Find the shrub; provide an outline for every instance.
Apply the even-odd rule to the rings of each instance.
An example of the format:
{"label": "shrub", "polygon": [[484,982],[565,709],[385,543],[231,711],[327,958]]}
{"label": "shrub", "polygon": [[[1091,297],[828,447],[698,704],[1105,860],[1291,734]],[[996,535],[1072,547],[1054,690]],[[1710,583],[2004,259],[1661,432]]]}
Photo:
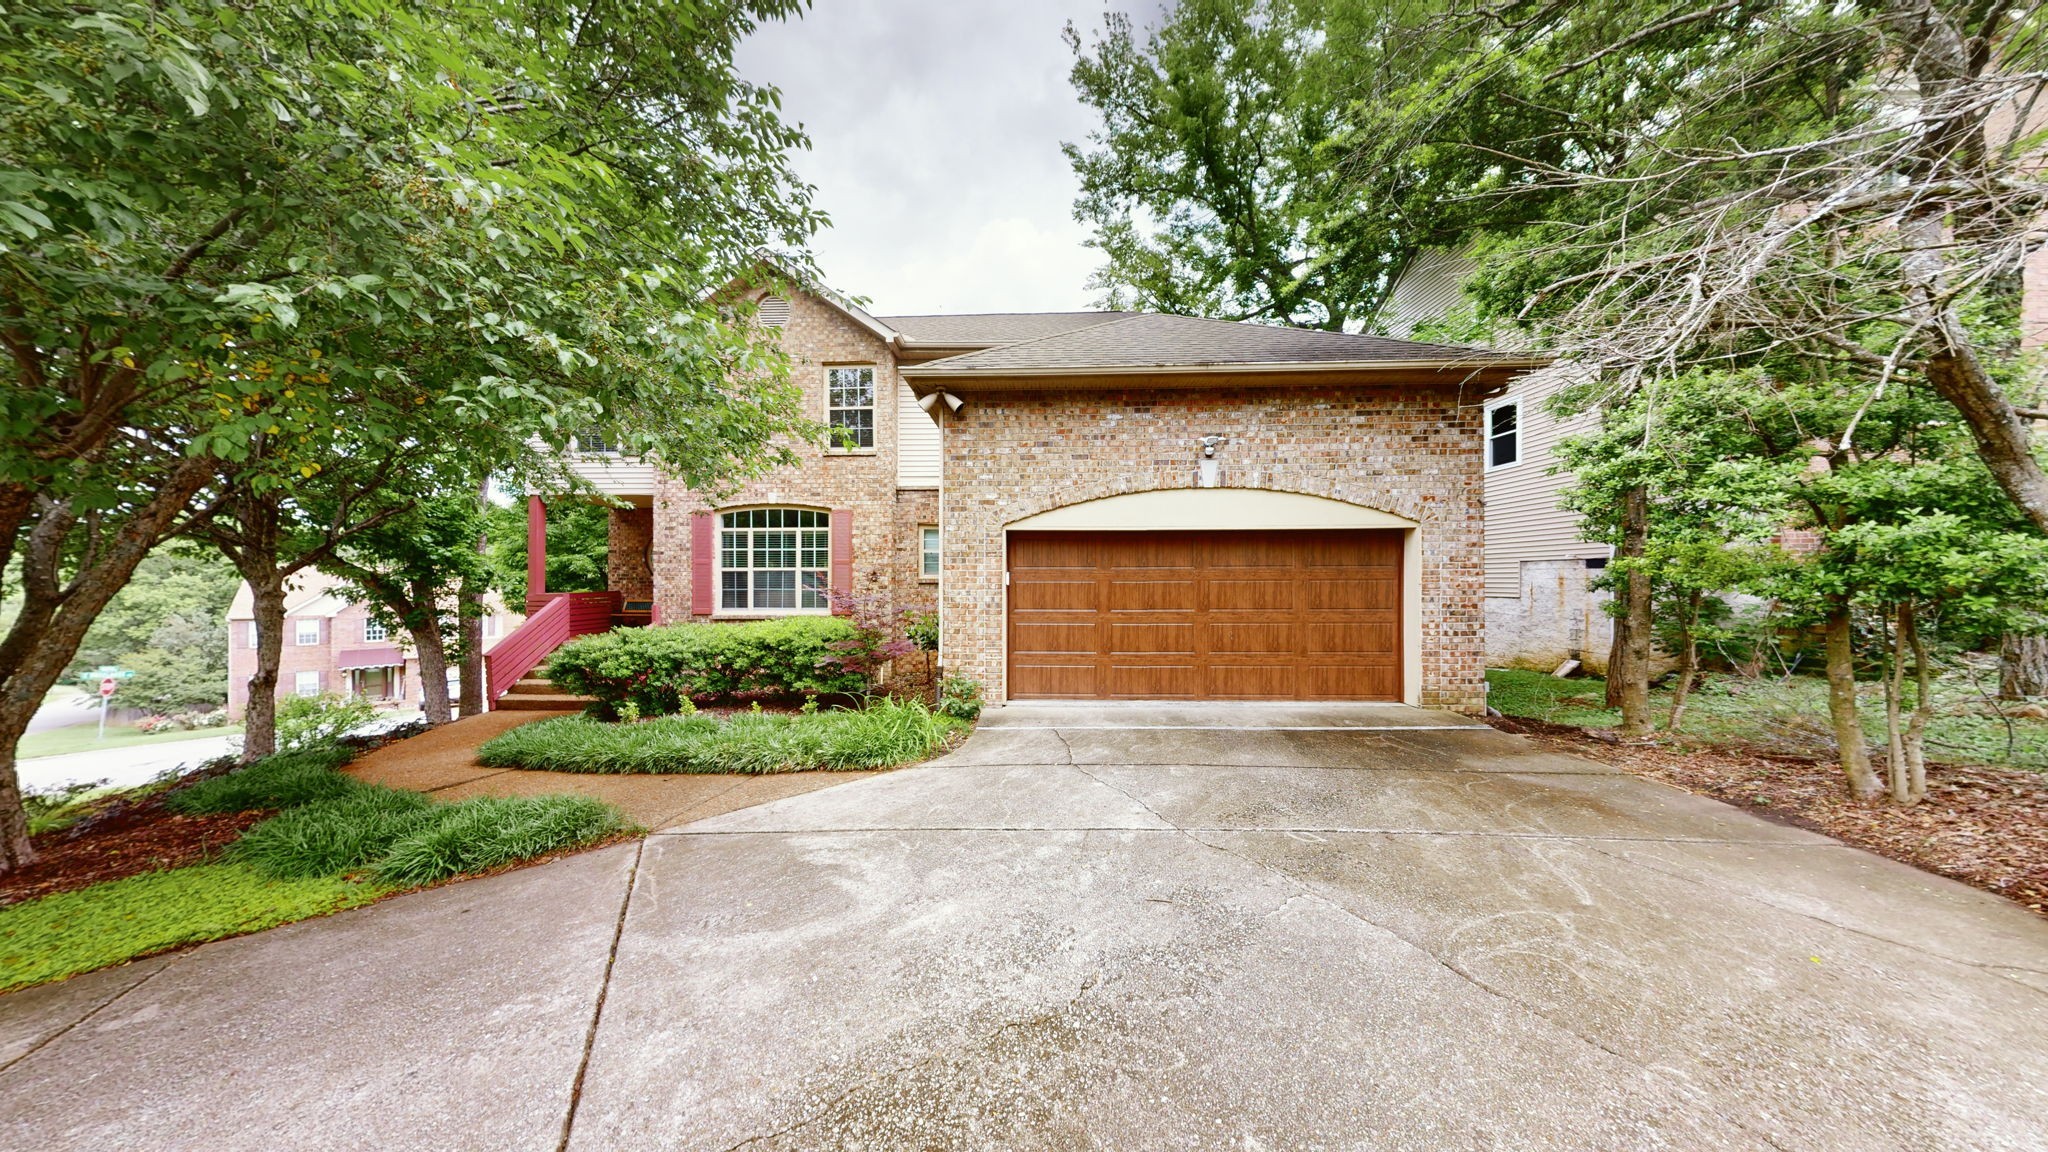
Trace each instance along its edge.
{"label": "shrub", "polygon": [[581,796],[551,795],[513,798],[478,797],[452,805],[435,806],[431,818],[395,841],[375,868],[375,876],[389,884],[412,885],[429,883],[465,872],[479,871],[581,844],[625,829],[625,821],[617,810],[597,800]]}
{"label": "shrub", "polygon": [[957,676],[950,676],[941,683],[937,710],[942,714],[957,720],[972,722],[978,717],[983,708],[983,700],[980,686],[973,679]]}
{"label": "shrub", "polygon": [[218,777],[202,780],[168,793],[164,802],[175,811],[192,815],[267,809],[279,809],[334,798],[369,786],[335,771],[352,757],[349,751],[335,747],[280,753]]}
{"label": "shrub", "polygon": [[574,640],[557,650],[546,665],[545,675],[563,690],[595,698],[605,715],[615,715],[628,702],[646,717],[681,712],[685,701],[728,698],[748,692],[793,696],[808,694],[858,694],[867,691],[880,654],[877,636],[839,617],[801,616],[734,624],[690,624],[617,630]]}
{"label": "shrub", "polygon": [[315,696],[288,696],[278,702],[275,719],[277,748],[283,752],[334,745],[344,736],[374,719],[377,711],[370,701],[360,698],[346,698],[332,694],[322,694]]}
{"label": "shrub", "polygon": [[582,717],[568,717],[519,726],[489,741],[481,748],[478,761],[486,766],[591,773],[716,773],[763,774],[794,771],[863,769],[895,766],[929,756],[958,725],[915,702],[879,700],[864,710],[836,709],[803,714],[743,713],[722,721],[704,715],[663,717],[636,724],[610,724]]}
{"label": "shrub", "polygon": [[438,812],[448,809],[421,794],[367,785],[341,795],[295,807],[250,829],[229,850],[229,858],[247,862],[269,878],[290,879],[337,875],[368,865],[383,857],[398,841],[436,819]]}

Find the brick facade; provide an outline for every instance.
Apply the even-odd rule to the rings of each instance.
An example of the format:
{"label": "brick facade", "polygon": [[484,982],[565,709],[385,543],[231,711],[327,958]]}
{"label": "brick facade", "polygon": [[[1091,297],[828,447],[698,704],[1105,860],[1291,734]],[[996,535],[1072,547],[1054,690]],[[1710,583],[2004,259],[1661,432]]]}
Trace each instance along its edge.
{"label": "brick facade", "polygon": [[654,595],[652,552],[654,529],[653,508],[634,507],[609,509],[607,549],[607,589],[620,592],[625,601],[651,600]]}
{"label": "brick facade", "polygon": [[1418,521],[1422,612],[1405,626],[1418,632],[1421,650],[1420,704],[1477,714],[1485,709],[1481,402],[1454,389],[1430,390],[1327,386],[1315,388],[1105,392],[980,392],[944,424],[945,533],[943,639],[946,672],[979,680],[993,702],[1005,698],[1005,525],[1056,507],[1123,493],[1194,486],[1199,437],[1217,432],[1231,438],[1218,453],[1224,486],[1261,488],[1333,498]]}
{"label": "brick facade", "polygon": [[693,491],[667,475],[656,479],[652,513],[652,594],[666,623],[693,619],[692,589],[691,514],[748,507],[784,506],[843,511],[852,515],[853,592],[865,600],[906,606],[935,603],[935,586],[918,582],[914,541],[917,523],[936,523],[937,492],[897,489],[897,364],[887,343],[837,309],[807,295],[795,294],[781,336],[782,348],[792,357],[792,376],[802,386],[806,416],[822,423],[826,415],[825,368],[833,366],[872,366],[875,372],[875,447],[871,450],[828,453],[821,444],[792,444],[801,461],[717,497]]}

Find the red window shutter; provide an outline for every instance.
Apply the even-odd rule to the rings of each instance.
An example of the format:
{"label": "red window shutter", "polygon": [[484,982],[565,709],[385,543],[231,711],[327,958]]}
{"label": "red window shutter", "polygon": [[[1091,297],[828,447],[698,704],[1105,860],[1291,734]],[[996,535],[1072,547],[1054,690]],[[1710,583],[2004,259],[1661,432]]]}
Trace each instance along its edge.
{"label": "red window shutter", "polygon": [[853,590],[853,512],[849,509],[832,509],[830,513],[830,580],[832,611],[833,615],[850,615],[853,609],[849,599]]}
{"label": "red window shutter", "polygon": [[699,512],[691,515],[691,614],[697,616],[710,616],[715,608],[717,592],[717,547],[714,514]]}

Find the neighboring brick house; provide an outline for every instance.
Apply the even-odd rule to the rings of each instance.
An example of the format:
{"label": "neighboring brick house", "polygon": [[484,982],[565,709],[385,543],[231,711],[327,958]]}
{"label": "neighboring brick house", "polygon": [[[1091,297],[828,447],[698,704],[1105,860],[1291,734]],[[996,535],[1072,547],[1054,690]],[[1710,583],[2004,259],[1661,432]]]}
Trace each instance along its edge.
{"label": "neighboring brick house", "polygon": [[[639,462],[582,450],[576,468],[599,489],[631,505],[611,513],[612,619],[639,606],[663,622],[847,611],[847,595],[940,612],[944,671],[974,678],[993,702],[1030,698],[1386,699],[1473,712],[1484,709],[1482,477],[1485,405],[1540,360],[1384,338],[1160,315],[1107,312],[875,317],[826,292],[760,297],[760,323],[778,329],[813,416],[835,432],[836,443],[799,445],[801,462],[712,499]],[[536,501],[529,613],[545,606],[543,504]],[[565,609],[532,627],[557,629],[535,651],[569,635]],[[606,626],[602,597],[588,598],[590,627]],[[493,672],[494,699],[524,669]]]}
{"label": "neighboring brick house", "polygon": [[[423,700],[416,663],[404,638],[374,621],[368,608],[337,594],[340,581],[321,572],[306,572],[288,582],[277,696],[332,694],[363,698],[392,707],[417,706]],[[227,612],[229,639],[229,716],[240,719],[248,701],[248,683],[257,662],[252,593],[245,582],[238,590]],[[498,610],[484,618],[485,651],[524,622],[521,615]]]}

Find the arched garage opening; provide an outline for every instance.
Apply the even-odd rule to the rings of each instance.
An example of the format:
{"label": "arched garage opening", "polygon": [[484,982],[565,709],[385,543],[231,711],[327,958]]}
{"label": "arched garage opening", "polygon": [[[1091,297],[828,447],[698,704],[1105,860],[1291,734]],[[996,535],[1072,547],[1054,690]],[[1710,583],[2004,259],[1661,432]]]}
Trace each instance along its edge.
{"label": "arched garage opening", "polygon": [[1418,523],[1393,513],[1324,497],[1262,489],[1212,488],[1149,491],[1077,502],[1007,524],[1006,693],[1010,699],[1370,700],[1417,703],[1420,683]]}

